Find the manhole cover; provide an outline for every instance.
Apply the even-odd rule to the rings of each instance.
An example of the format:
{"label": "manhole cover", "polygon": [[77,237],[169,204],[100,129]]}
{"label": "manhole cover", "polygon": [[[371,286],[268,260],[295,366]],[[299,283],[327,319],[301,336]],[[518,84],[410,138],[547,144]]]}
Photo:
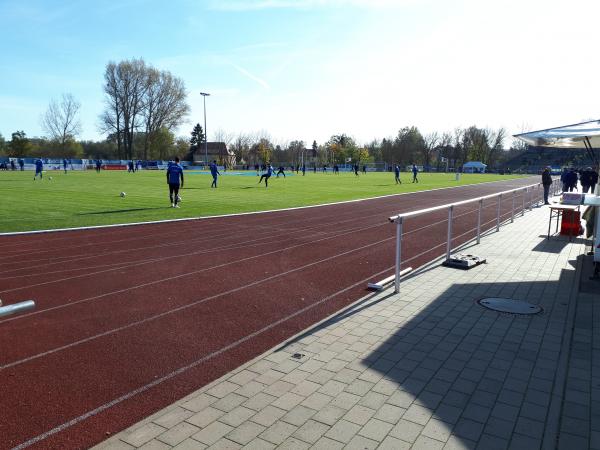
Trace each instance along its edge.
{"label": "manhole cover", "polygon": [[479,304],[484,307],[496,311],[506,313],[526,315],[536,314],[542,311],[542,307],[527,302],[504,298],[484,298],[478,301]]}

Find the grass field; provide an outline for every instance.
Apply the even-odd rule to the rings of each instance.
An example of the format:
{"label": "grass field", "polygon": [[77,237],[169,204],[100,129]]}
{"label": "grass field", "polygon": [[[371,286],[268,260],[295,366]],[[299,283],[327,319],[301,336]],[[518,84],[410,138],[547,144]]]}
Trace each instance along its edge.
{"label": "grass field", "polygon": [[[277,178],[271,177],[268,189],[259,183],[254,171],[248,175],[225,175],[219,178],[219,188],[210,189],[212,179],[209,175],[190,172],[185,174],[185,186],[180,194],[182,198],[181,209],[170,208],[165,171],[140,171],[131,175],[124,171],[80,172],[45,171],[43,180],[33,181],[33,172],[0,172],[0,232],[36,230],[136,222],[287,208],[378,196],[382,195],[494,181],[516,177],[485,174],[463,174],[459,183],[453,174],[421,173],[418,184],[411,184],[412,174],[401,173],[402,185],[395,185],[393,173],[370,173],[356,177],[348,172],[337,175],[307,172],[306,176],[296,175]],[[119,195],[122,191],[127,193],[123,199]]]}

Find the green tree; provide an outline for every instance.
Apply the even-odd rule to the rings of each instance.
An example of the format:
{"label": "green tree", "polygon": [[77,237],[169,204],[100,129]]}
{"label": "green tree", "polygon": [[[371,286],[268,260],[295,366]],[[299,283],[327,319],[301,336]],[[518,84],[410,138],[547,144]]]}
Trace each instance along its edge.
{"label": "green tree", "polygon": [[412,126],[400,129],[394,141],[394,146],[393,153],[395,161],[403,165],[421,162],[422,149],[425,144],[423,137],[417,127]]}
{"label": "green tree", "polygon": [[175,144],[175,137],[169,129],[162,127],[154,132],[150,142],[148,151],[150,158],[154,159],[163,160],[170,158],[176,153]]}
{"label": "green tree", "polygon": [[265,163],[270,162],[273,152],[274,148],[272,144],[269,139],[265,138],[261,138],[260,140],[251,147],[250,153],[256,157],[260,162]]}
{"label": "green tree", "polygon": [[0,155],[5,155],[7,149],[6,142],[4,138],[0,132]]}
{"label": "green tree", "polygon": [[345,134],[340,134],[338,135],[333,135],[325,145],[329,154],[329,160],[332,164],[344,162],[347,157],[352,157],[357,148],[355,141],[350,137]]}
{"label": "green tree", "polygon": [[194,127],[191,133],[191,136],[189,141],[190,147],[190,151],[195,151],[198,147],[200,144],[204,142],[204,132],[202,127],[198,122]]}
{"label": "green tree", "polygon": [[28,138],[26,137],[26,133],[23,131],[17,131],[11,134],[11,140],[9,144],[9,149],[8,154],[12,157],[24,157],[29,155],[32,151],[32,145]]}

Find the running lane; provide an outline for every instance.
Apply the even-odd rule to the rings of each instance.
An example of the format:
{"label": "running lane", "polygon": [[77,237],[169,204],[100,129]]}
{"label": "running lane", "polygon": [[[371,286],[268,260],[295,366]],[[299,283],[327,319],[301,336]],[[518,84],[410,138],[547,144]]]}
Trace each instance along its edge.
{"label": "running lane", "polygon": [[[0,319],[0,397],[2,401],[0,448],[86,448],[212,381],[364,295],[366,283],[390,274],[394,259],[395,228],[386,219],[394,214],[481,196],[537,182],[531,178],[287,211],[160,224],[0,237],[0,244],[5,251],[0,257],[0,296],[6,304],[30,298],[37,301],[36,311]],[[446,212],[406,220],[403,253],[406,263],[416,267],[445,252]],[[466,205],[455,210],[454,246],[473,236],[477,218],[476,205]],[[485,202],[482,221],[487,229],[495,225],[497,202]],[[503,219],[509,218],[513,201],[512,196],[499,204]],[[519,194],[513,202],[520,208],[523,199]]]}

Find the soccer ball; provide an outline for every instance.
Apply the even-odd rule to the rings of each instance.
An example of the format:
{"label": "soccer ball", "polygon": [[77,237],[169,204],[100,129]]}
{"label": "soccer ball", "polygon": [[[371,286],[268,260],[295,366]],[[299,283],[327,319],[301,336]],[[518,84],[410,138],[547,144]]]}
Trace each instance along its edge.
{"label": "soccer ball", "polygon": [[121,192],[120,194],[120,198],[121,196],[122,198],[126,196],[126,193],[125,192]]}
{"label": "soccer ball", "polygon": [[49,177],[49,181],[53,180],[52,179],[52,177]]}
{"label": "soccer ball", "polygon": [[181,196],[177,195],[177,201],[179,202],[183,201],[182,200]]}

